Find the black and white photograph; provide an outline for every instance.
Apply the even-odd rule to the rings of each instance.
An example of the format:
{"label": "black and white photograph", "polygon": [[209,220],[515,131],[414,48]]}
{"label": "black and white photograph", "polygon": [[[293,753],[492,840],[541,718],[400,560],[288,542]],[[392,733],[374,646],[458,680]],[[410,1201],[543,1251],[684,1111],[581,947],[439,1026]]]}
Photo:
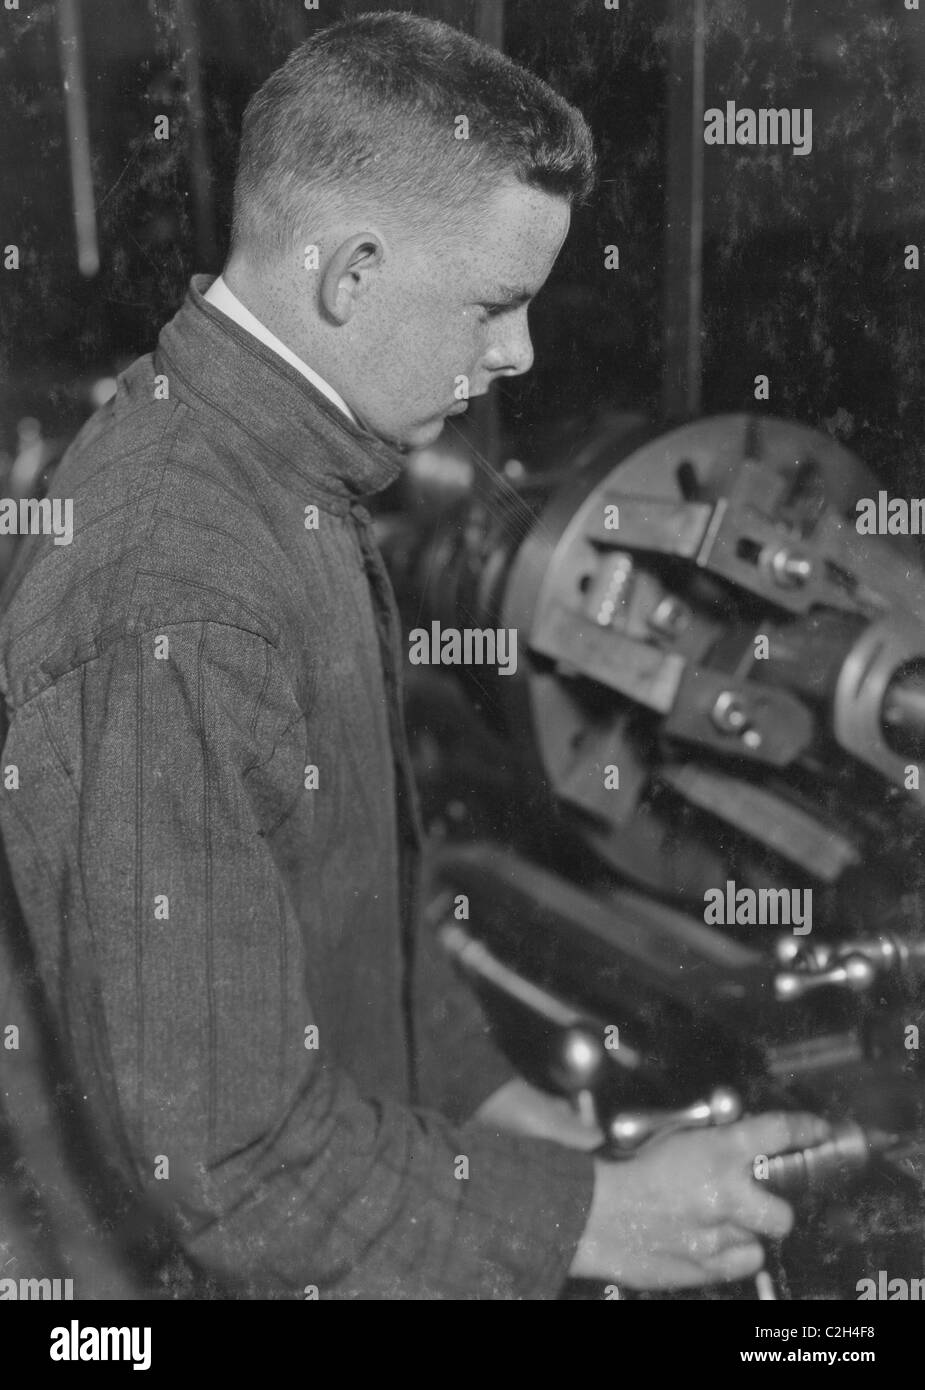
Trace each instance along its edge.
{"label": "black and white photograph", "polygon": [[[925,1297],[925,0],[860,0],[0,0],[0,1292],[25,1365],[183,1369],[170,1332],[208,1303],[222,1328],[258,1329],[262,1302],[617,1302],[605,1325],[667,1343],[700,1329],[731,1369],[751,1362],[886,1365],[911,1317],[879,1306]],[[328,1335],[321,1310],[285,1315],[281,1335]]]}

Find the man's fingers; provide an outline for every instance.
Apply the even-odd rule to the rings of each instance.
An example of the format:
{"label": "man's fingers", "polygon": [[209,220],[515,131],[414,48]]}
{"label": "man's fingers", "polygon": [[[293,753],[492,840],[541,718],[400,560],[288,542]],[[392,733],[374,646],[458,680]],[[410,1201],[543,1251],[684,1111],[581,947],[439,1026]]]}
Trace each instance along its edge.
{"label": "man's fingers", "polygon": [[817,1116],[800,1112],[778,1112],[747,1119],[736,1125],[737,1141],[741,1143],[750,1161],[759,1155],[769,1156],[790,1150],[808,1147],[821,1143],[830,1137],[831,1131],[829,1124]]}
{"label": "man's fingers", "polygon": [[766,1238],[780,1241],[792,1231],[794,1217],[792,1208],[786,1201],[764,1189],[756,1182],[746,1181],[730,1190],[726,1215],[731,1222]]}
{"label": "man's fingers", "polygon": [[703,1268],[715,1282],[729,1282],[743,1279],[753,1276],[764,1266],[764,1251],[760,1244],[754,1241],[744,1245],[735,1246],[703,1261]]}
{"label": "man's fingers", "polygon": [[732,1221],[724,1221],[702,1228],[695,1236],[690,1245],[690,1256],[701,1261],[706,1258],[712,1258],[733,1247],[751,1243],[755,1240],[753,1231],[744,1225],[738,1225]]}

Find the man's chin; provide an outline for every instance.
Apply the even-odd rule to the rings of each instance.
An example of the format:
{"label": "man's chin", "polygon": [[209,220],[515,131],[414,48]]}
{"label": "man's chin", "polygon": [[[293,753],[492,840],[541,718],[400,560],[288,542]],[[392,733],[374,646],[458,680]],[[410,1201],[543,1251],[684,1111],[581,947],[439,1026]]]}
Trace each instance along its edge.
{"label": "man's chin", "polygon": [[444,421],[442,417],[419,424],[396,428],[385,422],[376,422],[368,417],[363,417],[354,407],[354,414],[361,425],[371,434],[396,451],[406,453],[434,442],[443,431]]}
{"label": "man's chin", "polygon": [[412,431],[412,436],[409,440],[409,447],[416,448],[424,447],[435,442],[443,432],[446,424],[446,419],[442,416],[428,422]]}
{"label": "man's chin", "polygon": [[405,452],[426,447],[434,443],[443,433],[446,423],[446,416],[440,415],[424,422],[407,426],[399,432],[374,429],[370,432],[377,433],[382,440],[396,449]]}
{"label": "man's chin", "polygon": [[393,444],[404,451],[408,451],[426,447],[434,443],[442,435],[446,422],[443,416],[412,426],[402,432],[400,439],[392,439]]}

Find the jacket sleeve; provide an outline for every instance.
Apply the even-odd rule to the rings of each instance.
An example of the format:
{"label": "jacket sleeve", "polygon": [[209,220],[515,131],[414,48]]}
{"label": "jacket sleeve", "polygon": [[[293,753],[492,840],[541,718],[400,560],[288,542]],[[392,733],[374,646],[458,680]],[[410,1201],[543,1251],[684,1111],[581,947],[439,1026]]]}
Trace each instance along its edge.
{"label": "jacket sleeve", "polygon": [[[85,1081],[119,1111],[138,1185],[170,1215],[188,1252],[215,1277],[254,1297],[412,1298],[554,1298],[567,1273],[592,1197],[591,1159],[548,1142],[496,1135],[471,1124],[456,1127],[436,1109],[411,1109],[387,1098],[362,1095],[324,1046],[305,1047],[312,1016],[299,923],[272,847],[274,824],[301,790],[304,743],[301,711],[275,649],[262,637],[228,626],[193,621],[119,640],[83,669],[78,725],[57,733],[58,745],[79,748],[79,880],[62,886],[72,918],[85,920],[93,969],[73,969],[65,982],[67,1016],[93,1039],[80,1055]],[[66,711],[64,697],[42,717],[47,732]]]}

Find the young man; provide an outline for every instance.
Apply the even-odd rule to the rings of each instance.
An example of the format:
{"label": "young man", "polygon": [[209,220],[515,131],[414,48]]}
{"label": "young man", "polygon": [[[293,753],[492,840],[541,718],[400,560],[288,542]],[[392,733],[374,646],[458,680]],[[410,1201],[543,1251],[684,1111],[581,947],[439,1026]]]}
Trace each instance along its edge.
{"label": "young man", "polygon": [[464,382],[471,397],[532,365],[526,308],[549,274],[593,169],[584,120],[536,78],[448,27],[389,13],[327,28],[293,54],[255,95],[245,114],[230,257],[218,282],[198,277],[152,353],[123,373],[115,400],[90,421],[60,466],[53,493],[74,499],[74,543],[26,542],[4,596],[0,657],[9,728],[2,763],[18,766],[20,789],[0,798],[0,824],[53,1032],[71,1070],[84,1124],[116,1181],[157,1211],[186,1259],[231,1294],[266,1297],[553,1298],[570,1273],[646,1288],[721,1282],[759,1269],[762,1238],[783,1236],[792,1213],[750,1179],[751,1156],[812,1140],[820,1131],[808,1117],[762,1117],[719,1132],[676,1136],[629,1164],[607,1165],[583,1152],[593,1140],[556,1103],[518,1081],[492,1046],[476,1007],[413,930],[418,824],[400,711],[401,634],[362,500],[396,478],[405,450],[436,440]]}

